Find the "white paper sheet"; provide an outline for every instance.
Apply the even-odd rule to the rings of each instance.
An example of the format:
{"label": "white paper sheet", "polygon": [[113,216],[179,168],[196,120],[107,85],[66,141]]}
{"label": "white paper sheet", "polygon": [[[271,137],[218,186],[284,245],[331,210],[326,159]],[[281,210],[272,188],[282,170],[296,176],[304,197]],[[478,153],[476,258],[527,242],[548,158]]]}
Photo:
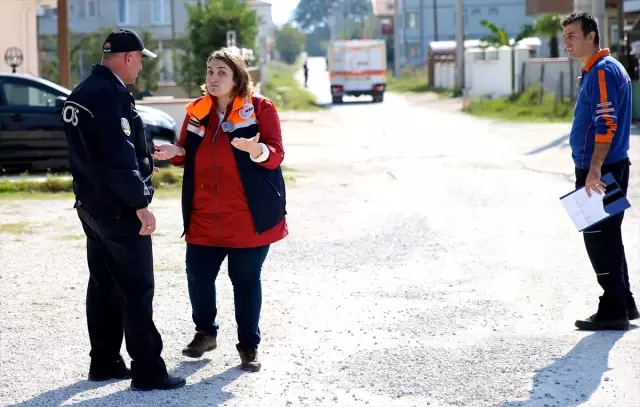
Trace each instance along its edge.
{"label": "white paper sheet", "polygon": [[591,192],[591,197],[587,196],[585,188],[581,188],[561,199],[566,210],[579,232],[580,231],[606,218],[610,215],[605,211],[603,202],[604,194],[599,194],[595,192]]}

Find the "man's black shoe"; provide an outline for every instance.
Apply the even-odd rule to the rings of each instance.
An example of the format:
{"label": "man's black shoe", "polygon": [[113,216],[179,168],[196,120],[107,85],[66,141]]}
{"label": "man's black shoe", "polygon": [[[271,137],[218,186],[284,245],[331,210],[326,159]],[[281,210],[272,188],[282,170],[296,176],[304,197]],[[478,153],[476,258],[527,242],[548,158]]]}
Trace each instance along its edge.
{"label": "man's black shoe", "polygon": [[640,312],[639,312],[635,301],[633,295],[629,295],[627,299],[626,304],[627,312],[629,320],[633,320],[640,319]]}
{"label": "man's black shoe", "polygon": [[627,308],[616,304],[615,305],[608,302],[601,296],[597,313],[586,319],[576,321],[575,325],[578,329],[591,331],[610,330],[625,330],[629,329],[630,325]]}
{"label": "man's black shoe", "polygon": [[91,381],[103,381],[115,379],[122,380],[127,379],[131,379],[131,371],[126,365],[120,356],[116,361],[108,364],[103,361],[99,362],[95,360],[92,360],[89,371],[88,380]]}
{"label": "man's black shoe", "polygon": [[139,380],[133,379],[131,383],[131,389],[138,391],[164,390],[168,390],[175,389],[182,387],[186,384],[186,380],[184,378],[168,375],[160,379],[154,380]]}

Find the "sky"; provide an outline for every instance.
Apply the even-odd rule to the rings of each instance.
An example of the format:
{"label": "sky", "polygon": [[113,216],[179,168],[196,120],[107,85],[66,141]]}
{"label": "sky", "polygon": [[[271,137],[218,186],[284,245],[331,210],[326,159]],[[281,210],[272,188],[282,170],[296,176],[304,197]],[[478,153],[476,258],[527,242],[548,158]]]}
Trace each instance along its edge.
{"label": "sky", "polygon": [[272,4],[272,17],[275,24],[279,26],[287,22],[300,0],[262,0]]}

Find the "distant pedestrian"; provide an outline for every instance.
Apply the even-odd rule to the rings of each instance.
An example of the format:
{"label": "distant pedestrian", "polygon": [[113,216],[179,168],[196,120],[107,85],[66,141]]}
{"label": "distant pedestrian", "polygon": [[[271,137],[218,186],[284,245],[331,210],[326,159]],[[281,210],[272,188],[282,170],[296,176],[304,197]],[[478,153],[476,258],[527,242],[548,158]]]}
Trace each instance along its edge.
{"label": "distant pedestrian", "polygon": [[[575,112],[570,135],[570,142],[575,169],[576,188],[584,186],[587,194],[596,193],[601,194],[606,190],[601,178],[603,174],[611,173],[626,195],[628,186],[630,161],[628,156],[631,120],[631,81],[624,67],[610,55],[609,49],[601,49],[598,22],[593,16],[585,12],[575,12],[562,21],[564,45],[570,57],[579,61],[583,65]],[[587,252],[598,281],[604,292],[600,299],[597,312],[589,318],[575,321],[576,328],[587,330],[627,330],[631,320],[640,318],[630,287],[628,271],[621,230],[624,213],[620,213],[584,231],[583,235]]]}
{"label": "distant pedestrian", "polygon": [[304,84],[305,88],[308,88],[308,79],[309,73],[308,64],[308,60],[305,58],[303,66],[304,76]]}
{"label": "distant pedestrian", "polygon": [[[86,236],[88,265],[90,274],[86,300],[87,321],[91,346],[89,380],[95,381],[132,378],[131,387],[137,390],[170,389],[184,386],[185,379],[168,375],[161,353],[163,344],[152,318],[152,305],[154,293],[154,277],[151,234],[156,230],[156,220],[148,208],[154,194],[151,179],[154,170],[152,156],[147,144],[144,127],[132,96],[125,84],[133,84],[142,68],[143,56],[155,58],[155,54],[147,50],[137,33],[129,30],[120,30],[110,34],[104,43],[102,63],[94,67],[90,76],[75,88],[66,100],[62,115],[69,152],[69,160],[76,200],[75,206]],[[119,354],[124,334],[126,340],[127,350],[132,359],[130,371]]]}
{"label": "distant pedestrian", "polygon": [[236,346],[244,370],[257,371],[262,367],[257,351],[261,340],[259,325],[262,301],[261,270],[271,245],[287,236],[285,183],[280,165],[284,158],[280,122],[275,106],[270,100],[252,95],[253,88],[247,67],[239,55],[223,48],[209,55],[206,68],[205,96],[198,98],[186,107],[187,113],[177,145],[156,145],[158,159],[170,159],[173,165],[184,167],[182,203],[184,230],[186,237],[186,271],[196,333],[193,339],[182,352],[185,356],[196,358],[217,347],[218,332],[215,281],[223,261],[228,258],[228,271],[233,287],[238,342]]}

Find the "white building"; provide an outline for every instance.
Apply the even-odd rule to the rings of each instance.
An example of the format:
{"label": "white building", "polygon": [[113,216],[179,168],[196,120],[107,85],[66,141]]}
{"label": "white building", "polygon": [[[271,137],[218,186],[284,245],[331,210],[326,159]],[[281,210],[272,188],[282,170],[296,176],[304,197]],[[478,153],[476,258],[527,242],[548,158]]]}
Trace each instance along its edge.
{"label": "white building", "polygon": [[16,68],[16,73],[23,73],[37,76],[39,72],[38,61],[38,36],[36,10],[43,7],[56,7],[57,0],[1,0],[2,6],[2,13],[0,13],[0,73],[8,73],[12,72],[12,67],[4,60],[8,49],[17,49],[22,55],[22,60],[21,65]]}

